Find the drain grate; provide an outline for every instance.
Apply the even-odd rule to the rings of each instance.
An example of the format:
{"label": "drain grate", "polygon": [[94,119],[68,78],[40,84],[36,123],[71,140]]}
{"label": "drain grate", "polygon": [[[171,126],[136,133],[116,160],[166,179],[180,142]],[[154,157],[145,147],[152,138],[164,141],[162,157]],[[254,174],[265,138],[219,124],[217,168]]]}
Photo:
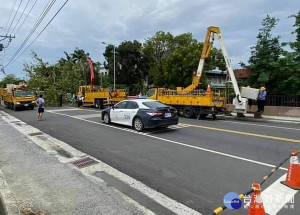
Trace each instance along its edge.
{"label": "drain grate", "polygon": [[89,157],[85,157],[85,158],[80,159],[72,162],[72,164],[79,168],[84,168],[98,163],[97,161]]}
{"label": "drain grate", "polygon": [[43,135],[43,133],[41,132],[34,132],[36,133],[31,133],[28,135],[32,136]]}

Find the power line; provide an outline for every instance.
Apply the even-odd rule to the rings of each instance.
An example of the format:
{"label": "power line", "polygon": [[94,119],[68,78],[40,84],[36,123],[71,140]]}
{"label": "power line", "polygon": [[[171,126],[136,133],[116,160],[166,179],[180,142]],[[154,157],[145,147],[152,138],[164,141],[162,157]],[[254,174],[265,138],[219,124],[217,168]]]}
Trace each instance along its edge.
{"label": "power line", "polygon": [[11,11],[9,17],[6,22],[5,26],[2,31],[2,35],[5,31],[5,29],[6,29],[12,14],[17,1],[18,0],[15,0],[12,9],[11,7]]}
{"label": "power line", "polygon": [[11,34],[12,34],[14,30],[15,30],[23,15],[28,5],[31,0],[28,0],[27,3],[24,8],[21,14],[14,27],[12,31],[11,30]]}
{"label": "power line", "polygon": [[21,45],[18,49],[9,60],[9,62],[5,65],[7,66],[18,54],[25,45],[27,42],[31,37],[36,30],[37,28],[43,20],[46,15],[49,11],[55,2],[57,0],[52,0],[52,1],[49,5],[50,0],[49,0],[47,4],[43,10],[41,14],[33,27]]}
{"label": "power line", "polygon": [[4,68],[5,68],[11,63],[14,63],[22,54],[28,50],[28,49],[36,40],[44,31],[49,25],[58,14],[61,11],[68,1],[69,0],[66,0],[64,3],[54,15],[47,24],[42,30],[35,38],[26,48],[18,57],[13,60],[13,62],[12,61],[12,60],[5,65]]}
{"label": "power line", "polygon": [[18,6],[17,10],[10,25],[6,33],[7,35],[13,23],[18,12],[23,0],[21,0],[19,5]]}
{"label": "power line", "polygon": [[23,25],[26,20],[34,7],[36,5],[37,1],[38,0],[35,0],[35,1],[31,8],[27,14],[25,18],[19,27],[16,31],[15,34],[17,34],[20,29]]}

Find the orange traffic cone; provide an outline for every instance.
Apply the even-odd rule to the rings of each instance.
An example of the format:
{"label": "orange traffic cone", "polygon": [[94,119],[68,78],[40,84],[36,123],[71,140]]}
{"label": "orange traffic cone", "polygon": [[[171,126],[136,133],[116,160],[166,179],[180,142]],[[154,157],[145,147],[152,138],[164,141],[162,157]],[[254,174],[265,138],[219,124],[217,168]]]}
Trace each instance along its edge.
{"label": "orange traffic cone", "polygon": [[260,190],[260,184],[256,183],[254,183],[253,182],[252,187],[254,191],[252,194],[251,200],[250,204],[248,208],[248,215],[264,215],[266,214],[263,206],[263,203]]}
{"label": "orange traffic cone", "polygon": [[211,88],[209,84],[208,84],[206,92],[211,92]]}
{"label": "orange traffic cone", "polygon": [[291,188],[296,190],[300,190],[300,164],[298,158],[298,152],[295,150],[293,150],[292,153],[292,155],[290,159],[290,163],[288,169],[286,180],[282,182],[281,183]]}

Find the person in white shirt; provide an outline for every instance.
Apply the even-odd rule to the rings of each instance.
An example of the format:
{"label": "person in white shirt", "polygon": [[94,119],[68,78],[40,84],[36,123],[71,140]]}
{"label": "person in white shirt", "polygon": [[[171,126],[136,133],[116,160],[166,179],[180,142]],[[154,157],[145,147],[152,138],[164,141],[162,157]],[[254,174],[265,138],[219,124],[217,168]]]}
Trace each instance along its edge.
{"label": "person in white shirt", "polygon": [[38,116],[37,121],[41,121],[44,119],[42,119],[44,111],[44,103],[45,103],[42,93],[36,101],[36,103],[38,107]]}

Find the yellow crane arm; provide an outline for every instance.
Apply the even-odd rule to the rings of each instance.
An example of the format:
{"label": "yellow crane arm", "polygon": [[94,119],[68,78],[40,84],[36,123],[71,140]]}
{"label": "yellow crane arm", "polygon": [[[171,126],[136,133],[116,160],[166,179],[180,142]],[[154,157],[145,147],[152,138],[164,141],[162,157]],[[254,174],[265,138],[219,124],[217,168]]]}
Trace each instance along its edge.
{"label": "yellow crane arm", "polygon": [[189,92],[195,89],[199,84],[202,73],[205,60],[209,55],[213,46],[214,36],[216,34],[220,34],[220,30],[219,27],[211,26],[207,28],[207,30],[205,40],[204,42],[202,51],[198,67],[196,74],[193,75],[193,77],[192,84],[185,88],[184,90],[185,92]]}

